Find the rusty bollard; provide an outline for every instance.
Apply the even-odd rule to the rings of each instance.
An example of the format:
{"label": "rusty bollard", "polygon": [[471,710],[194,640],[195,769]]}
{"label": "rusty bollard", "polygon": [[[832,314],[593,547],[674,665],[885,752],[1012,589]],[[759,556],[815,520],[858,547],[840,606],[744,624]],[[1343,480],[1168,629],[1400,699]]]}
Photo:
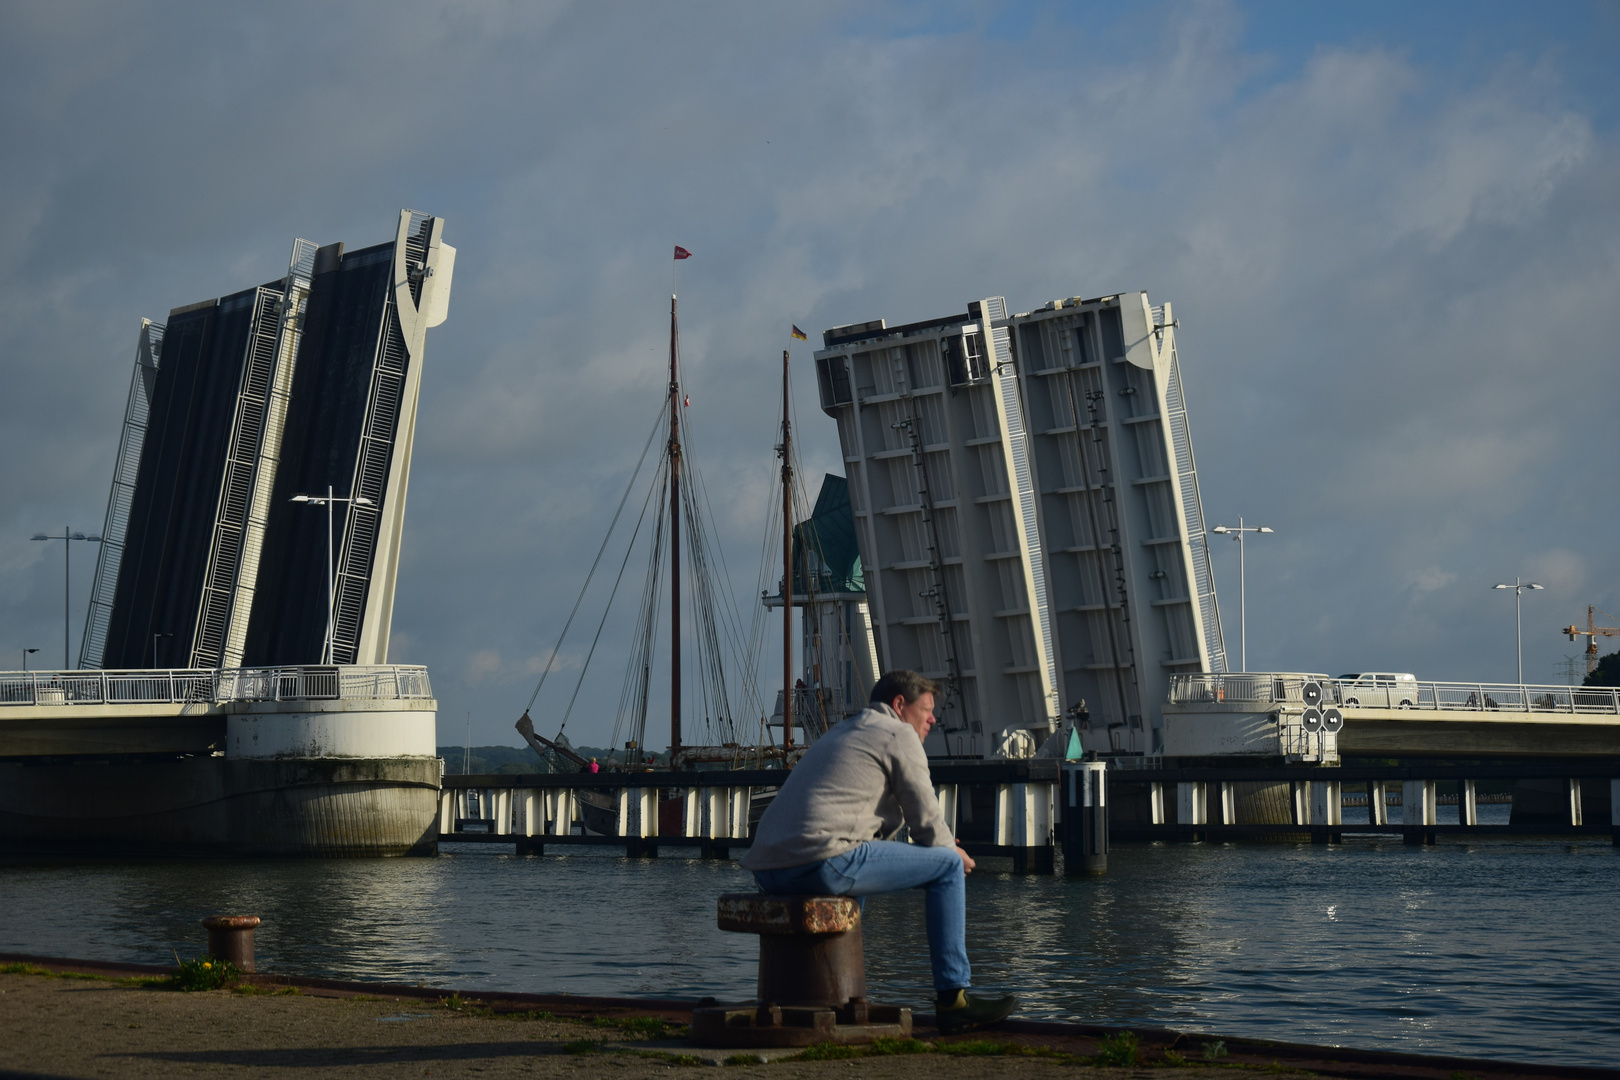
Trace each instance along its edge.
{"label": "rusty bollard", "polygon": [[258,916],[236,916],[214,915],[202,919],[201,925],[208,930],[208,951],[216,959],[230,962],[245,973],[255,973],[254,952],[255,930],[262,922]]}

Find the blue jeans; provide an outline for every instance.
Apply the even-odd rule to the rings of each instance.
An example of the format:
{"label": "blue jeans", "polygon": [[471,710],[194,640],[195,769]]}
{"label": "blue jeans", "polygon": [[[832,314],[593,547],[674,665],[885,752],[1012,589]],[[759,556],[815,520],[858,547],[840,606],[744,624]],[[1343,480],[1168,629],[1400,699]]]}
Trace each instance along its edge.
{"label": "blue jeans", "polygon": [[934,985],[937,991],[969,987],[972,978],[965,946],[965,892],[963,864],[953,848],[920,846],[902,842],[869,841],[842,855],[804,866],[755,872],[756,881],[763,893],[864,896],[913,888],[926,889],[926,919]]}

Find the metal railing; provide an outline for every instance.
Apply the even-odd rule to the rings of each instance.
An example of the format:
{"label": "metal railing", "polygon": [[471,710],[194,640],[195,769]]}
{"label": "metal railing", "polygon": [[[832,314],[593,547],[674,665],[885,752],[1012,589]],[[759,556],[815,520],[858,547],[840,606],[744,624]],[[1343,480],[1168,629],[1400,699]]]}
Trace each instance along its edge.
{"label": "metal railing", "polygon": [[432,698],[432,692],[425,666],[331,666],[313,665],[269,668],[2,672],[0,676],[0,705],[73,706],[94,705],[222,703],[232,701],[327,700],[354,698],[388,700]]}
{"label": "metal railing", "polygon": [[1172,675],[1167,702],[1171,704],[1206,704],[1211,703],[1304,706],[1303,688],[1307,682],[1315,682],[1322,688],[1322,703],[1349,708],[1436,711],[1518,712],[1531,714],[1620,715],[1620,688],[1448,682],[1337,680],[1299,673],[1261,673],[1227,674],[1199,673]]}

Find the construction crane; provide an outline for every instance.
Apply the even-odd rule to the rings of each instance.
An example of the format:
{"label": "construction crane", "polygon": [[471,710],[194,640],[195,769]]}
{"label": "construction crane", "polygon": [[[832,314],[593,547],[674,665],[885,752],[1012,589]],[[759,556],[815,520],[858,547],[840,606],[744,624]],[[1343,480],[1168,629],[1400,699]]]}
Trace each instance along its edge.
{"label": "construction crane", "polygon": [[[1588,621],[1585,629],[1574,624],[1561,630],[1574,642],[1578,636],[1586,636],[1588,644],[1585,651],[1586,659],[1586,669],[1588,676],[1597,668],[1599,660],[1596,638],[1599,635],[1610,637],[1620,635],[1620,627],[1600,627],[1595,625],[1594,615],[1600,610],[1589,604],[1588,611]],[[1603,611],[1608,618],[1616,618]]]}

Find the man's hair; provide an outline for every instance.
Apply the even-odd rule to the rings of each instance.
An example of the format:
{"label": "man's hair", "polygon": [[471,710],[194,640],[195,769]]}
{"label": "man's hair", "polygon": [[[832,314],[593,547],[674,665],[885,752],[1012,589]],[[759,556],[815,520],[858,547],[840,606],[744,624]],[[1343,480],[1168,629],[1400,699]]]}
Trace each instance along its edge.
{"label": "man's hair", "polygon": [[870,701],[888,705],[897,696],[903,696],[908,706],[926,693],[939,695],[939,684],[915,671],[904,669],[898,669],[884,673],[871,690]]}

